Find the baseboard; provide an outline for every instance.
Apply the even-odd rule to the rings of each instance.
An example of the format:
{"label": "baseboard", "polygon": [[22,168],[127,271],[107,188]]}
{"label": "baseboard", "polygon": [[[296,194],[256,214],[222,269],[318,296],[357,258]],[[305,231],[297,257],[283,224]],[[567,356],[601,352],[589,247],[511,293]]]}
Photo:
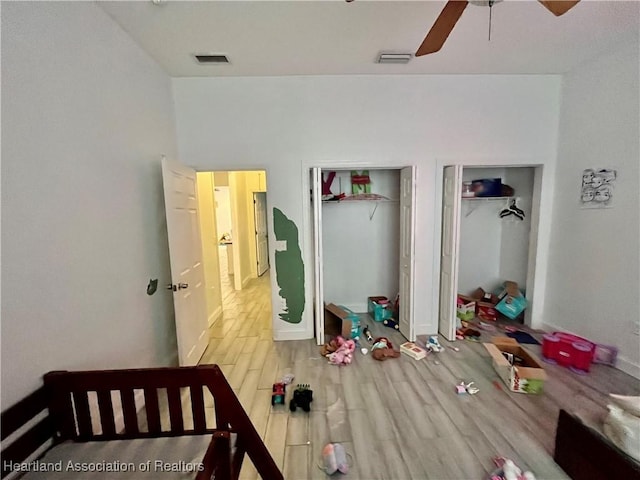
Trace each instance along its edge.
{"label": "baseboard", "polygon": [[627,360],[623,357],[618,356],[616,363],[616,368],[636,378],[636,379],[640,379],[640,365],[635,364]]}
{"label": "baseboard", "polygon": [[242,281],[242,289],[244,289],[252,279],[252,277],[250,276],[246,276]]}
{"label": "baseboard", "polygon": [[274,341],[302,340],[305,340],[314,338],[313,332],[310,333],[306,331],[277,331],[279,332],[274,331]]}

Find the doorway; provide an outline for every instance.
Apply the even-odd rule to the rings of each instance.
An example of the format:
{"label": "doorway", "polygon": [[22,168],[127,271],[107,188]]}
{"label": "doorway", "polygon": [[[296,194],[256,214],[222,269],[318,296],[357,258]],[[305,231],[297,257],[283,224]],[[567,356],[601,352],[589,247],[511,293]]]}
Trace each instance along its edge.
{"label": "doorway", "polygon": [[[249,310],[247,289],[258,289],[267,291],[260,298],[270,298],[270,283],[268,277],[268,241],[264,240],[260,246],[264,251],[267,268],[263,257],[259,268],[258,261],[256,223],[264,224],[264,231],[260,235],[267,235],[266,216],[266,171],[219,171],[198,173],[198,188],[203,257],[205,264],[208,320],[210,327],[220,319],[234,321],[241,319],[243,313]],[[260,197],[264,208],[260,213],[265,219],[256,219],[255,195]],[[267,277],[257,285],[254,280],[262,276]],[[228,324],[225,329],[231,328]]]}
{"label": "doorway", "polygon": [[[459,293],[467,295],[478,288],[493,294],[500,289],[505,281],[515,281],[529,303],[523,315],[512,320],[531,325],[531,311],[536,307],[533,291],[537,245],[542,166],[494,166],[482,167],[455,165],[444,167],[442,194],[442,233],[441,237],[439,333],[449,340],[455,340],[457,322],[456,315],[456,300]],[[486,191],[479,196],[471,193],[463,193],[463,182],[473,182],[473,190],[492,187],[497,189],[488,196]]]}

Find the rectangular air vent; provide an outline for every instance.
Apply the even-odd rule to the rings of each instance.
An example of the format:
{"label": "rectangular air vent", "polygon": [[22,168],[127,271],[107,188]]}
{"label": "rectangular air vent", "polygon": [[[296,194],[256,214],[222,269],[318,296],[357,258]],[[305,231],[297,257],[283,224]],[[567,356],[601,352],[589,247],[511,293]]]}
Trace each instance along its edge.
{"label": "rectangular air vent", "polygon": [[377,63],[386,64],[405,64],[409,62],[412,58],[412,54],[392,53],[380,53],[377,60]]}
{"label": "rectangular air vent", "polygon": [[194,54],[196,61],[201,64],[230,64],[229,58],[224,54]]}

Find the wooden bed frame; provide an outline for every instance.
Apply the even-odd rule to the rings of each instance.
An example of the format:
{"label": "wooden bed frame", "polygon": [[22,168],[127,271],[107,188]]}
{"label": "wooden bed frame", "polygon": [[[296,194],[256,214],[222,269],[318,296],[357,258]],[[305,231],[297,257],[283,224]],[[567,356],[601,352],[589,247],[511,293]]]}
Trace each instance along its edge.
{"label": "wooden bed frame", "polygon": [[610,480],[614,479],[635,480],[640,479],[640,464],[613,444],[603,435],[584,424],[580,419],[568,413],[564,410],[560,410],[556,435],[554,459],[559,466],[574,480]]}
{"label": "wooden bed frame", "polygon": [[[10,474],[6,464],[30,461],[59,443],[70,440],[76,442],[121,440],[211,434],[211,441],[202,462],[204,469],[197,473],[196,479],[237,479],[246,452],[263,480],[281,480],[283,476],[217,364],[189,367],[86,371],[58,371],[45,374],[43,386],[1,414],[1,436],[3,443],[10,435],[17,438],[2,450],[2,478]],[[216,428],[207,428],[203,387],[207,387],[214,399]],[[158,389],[166,389],[170,424],[168,431],[161,428]],[[89,392],[96,392],[102,433],[96,434],[93,430],[90,411]],[[184,429],[181,389],[190,389],[190,412],[184,412],[193,417],[193,429]],[[141,431],[138,424],[139,410],[136,406],[135,390],[144,391],[144,409],[139,409],[146,418],[149,431]],[[112,391],[120,392],[122,411],[114,411]],[[116,416],[123,418],[124,428],[116,431]],[[231,434],[235,434],[235,444],[231,445]]]}

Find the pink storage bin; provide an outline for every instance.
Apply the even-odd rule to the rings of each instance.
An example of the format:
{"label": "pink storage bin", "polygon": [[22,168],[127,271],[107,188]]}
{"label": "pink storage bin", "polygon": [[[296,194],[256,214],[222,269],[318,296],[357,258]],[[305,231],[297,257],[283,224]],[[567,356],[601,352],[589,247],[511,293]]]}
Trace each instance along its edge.
{"label": "pink storage bin", "polygon": [[550,363],[555,363],[568,368],[577,373],[584,373],[588,372],[593,361],[596,347],[596,344],[578,336],[562,332],[554,332],[543,336],[542,354],[544,360]]}

